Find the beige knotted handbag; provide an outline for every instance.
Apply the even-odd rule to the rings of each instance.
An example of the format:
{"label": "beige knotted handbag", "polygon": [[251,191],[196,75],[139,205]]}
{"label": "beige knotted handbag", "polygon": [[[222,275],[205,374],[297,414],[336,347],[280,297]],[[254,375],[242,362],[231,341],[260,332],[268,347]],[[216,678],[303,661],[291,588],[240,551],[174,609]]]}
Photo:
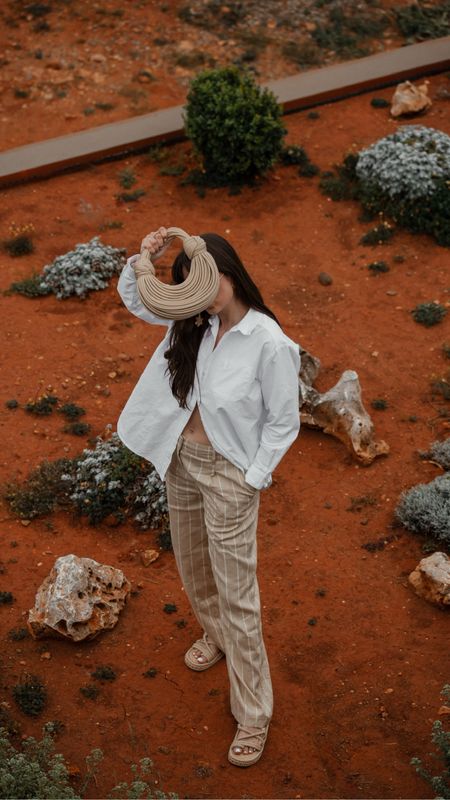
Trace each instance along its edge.
{"label": "beige knotted handbag", "polygon": [[182,238],[184,251],[191,261],[190,271],[187,279],[180,284],[174,285],[168,285],[156,278],[155,269],[147,249],[145,249],[135,264],[134,269],[137,280],[137,289],[142,302],[148,309],[163,319],[186,319],[198,314],[212,304],[219,290],[219,272],[214,258],[207,250],[205,241],[199,236],[191,236],[180,228],[170,226],[167,230],[167,238],[169,242],[177,237]]}

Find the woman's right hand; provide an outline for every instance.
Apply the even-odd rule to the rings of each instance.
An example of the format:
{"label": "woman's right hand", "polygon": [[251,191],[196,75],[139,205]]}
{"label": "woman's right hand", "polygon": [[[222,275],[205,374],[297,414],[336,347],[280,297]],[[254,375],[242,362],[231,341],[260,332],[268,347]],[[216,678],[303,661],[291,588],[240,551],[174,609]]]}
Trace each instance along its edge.
{"label": "woman's right hand", "polygon": [[169,246],[171,244],[167,240],[167,229],[164,227],[160,227],[157,231],[153,231],[146,235],[142,241],[140,251],[141,255],[147,249],[152,260],[160,258]]}

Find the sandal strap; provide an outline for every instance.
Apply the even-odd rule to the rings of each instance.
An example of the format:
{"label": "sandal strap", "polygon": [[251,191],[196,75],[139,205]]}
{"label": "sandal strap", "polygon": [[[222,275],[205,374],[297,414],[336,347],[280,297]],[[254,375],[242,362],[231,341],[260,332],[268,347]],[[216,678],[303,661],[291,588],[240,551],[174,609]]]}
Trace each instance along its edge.
{"label": "sandal strap", "polygon": [[238,729],[232,746],[246,746],[254,747],[258,750],[261,750],[264,745],[267,733],[267,727],[260,729],[260,732],[256,732],[249,726],[238,724]]}
{"label": "sandal strap", "polygon": [[195,648],[199,650],[208,659],[213,657],[219,652],[220,648],[214,643],[207,641],[207,634],[206,632],[201,639],[195,641],[191,649]]}

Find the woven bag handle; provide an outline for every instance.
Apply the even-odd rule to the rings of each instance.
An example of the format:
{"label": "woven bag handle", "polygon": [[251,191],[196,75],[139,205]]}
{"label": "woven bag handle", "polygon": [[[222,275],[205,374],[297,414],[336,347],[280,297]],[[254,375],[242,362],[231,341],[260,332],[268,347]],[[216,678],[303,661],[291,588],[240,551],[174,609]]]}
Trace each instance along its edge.
{"label": "woven bag handle", "polygon": [[182,229],[177,227],[168,227],[167,232],[167,239],[169,243],[177,237],[182,239],[184,251],[191,261],[191,267],[188,277],[181,284],[169,285],[162,282],[155,276],[155,268],[151,260],[149,252],[146,247],[136,262],[134,269],[137,280],[137,289],[142,302],[148,309],[163,319],[186,319],[196,315],[211,305],[216,296],[219,289],[219,272],[214,258],[207,250],[205,241],[199,236],[191,236]]}

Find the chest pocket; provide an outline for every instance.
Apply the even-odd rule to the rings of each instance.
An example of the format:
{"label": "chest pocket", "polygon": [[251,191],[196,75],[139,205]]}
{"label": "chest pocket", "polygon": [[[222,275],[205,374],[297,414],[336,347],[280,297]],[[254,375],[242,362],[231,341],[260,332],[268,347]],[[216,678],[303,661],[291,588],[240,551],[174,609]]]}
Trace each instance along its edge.
{"label": "chest pocket", "polygon": [[226,359],[214,365],[214,369],[210,375],[210,384],[213,392],[227,399],[228,403],[233,403],[233,401],[242,401],[243,398],[249,398],[259,393],[259,384],[253,366],[242,365],[237,362],[230,359]]}

